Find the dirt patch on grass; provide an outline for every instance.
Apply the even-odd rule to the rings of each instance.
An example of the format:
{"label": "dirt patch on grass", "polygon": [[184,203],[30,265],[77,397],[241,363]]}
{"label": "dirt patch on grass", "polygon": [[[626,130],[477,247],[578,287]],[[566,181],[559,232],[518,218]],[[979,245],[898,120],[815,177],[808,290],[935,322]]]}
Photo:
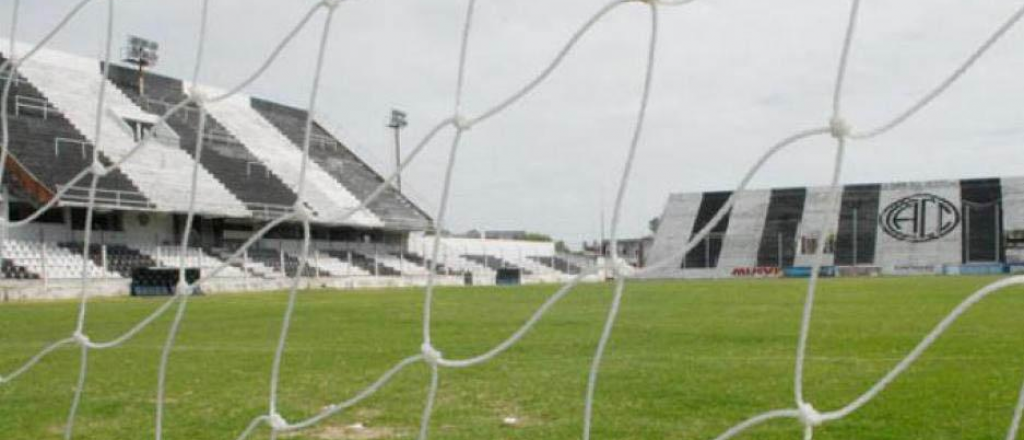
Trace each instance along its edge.
{"label": "dirt patch on grass", "polygon": [[321,440],[369,440],[392,439],[401,436],[402,431],[398,429],[389,427],[373,427],[360,424],[340,426],[325,426],[303,433],[304,435]]}

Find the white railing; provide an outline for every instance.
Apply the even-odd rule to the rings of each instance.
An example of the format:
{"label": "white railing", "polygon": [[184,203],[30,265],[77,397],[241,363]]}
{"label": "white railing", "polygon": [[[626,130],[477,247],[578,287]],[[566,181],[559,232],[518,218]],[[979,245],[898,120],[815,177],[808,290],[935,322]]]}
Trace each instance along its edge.
{"label": "white railing", "polygon": [[35,111],[42,115],[43,119],[48,119],[48,116],[52,114],[59,115],[61,114],[59,110],[44,99],[43,99],[20,95],[15,96],[15,115],[20,117],[24,110],[30,110]]}
{"label": "white railing", "polygon": [[[96,205],[111,208],[120,208],[140,210],[156,210],[156,205],[148,201],[142,193],[133,191],[102,189],[96,188],[95,201]],[[89,188],[85,187],[70,187],[66,193],[62,196],[60,202],[61,206],[78,206],[85,207],[89,205]],[[61,185],[57,185],[58,192],[62,191],[66,186]]]}
{"label": "white railing", "polygon": [[258,203],[247,203],[246,208],[251,211],[254,218],[267,220],[271,220],[292,212],[294,207],[287,205],[281,205]]}
{"label": "white railing", "polygon": [[61,147],[79,147],[83,159],[87,158],[87,146],[91,146],[92,144],[85,141],[74,139],[59,137],[54,138],[54,150],[55,156],[59,156]]}

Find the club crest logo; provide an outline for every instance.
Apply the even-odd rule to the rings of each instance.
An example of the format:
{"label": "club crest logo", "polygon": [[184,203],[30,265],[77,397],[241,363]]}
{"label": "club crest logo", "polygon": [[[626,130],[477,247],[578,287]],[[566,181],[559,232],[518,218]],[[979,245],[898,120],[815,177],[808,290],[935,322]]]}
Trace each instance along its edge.
{"label": "club crest logo", "polygon": [[879,217],[879,223],[884,232],[898,240],[916,243],[926,242],[938,239],[955,230],[960,223],[960,216],[959,211],[953,203],[936,195],[922,193],[899,199],[885,208]]}

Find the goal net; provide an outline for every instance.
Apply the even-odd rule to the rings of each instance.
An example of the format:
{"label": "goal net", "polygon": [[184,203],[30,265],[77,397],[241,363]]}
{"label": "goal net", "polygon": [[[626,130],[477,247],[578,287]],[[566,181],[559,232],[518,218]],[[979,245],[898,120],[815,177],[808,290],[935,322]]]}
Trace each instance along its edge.
{"label": "goal net", "polygon": [[[428,439],[441,374],[446,370],[475,367],[500,356],[528,333],[558,301],[570,293],[582,279],[604,270],[614,275],[614,292],[591,363],[584,400],[582,439],[589,440],[600,368],[626,289],[627,281],[670,265],[699,244],[725,215],[756,174],[779,153],[812,138],[832,137],[836,151],[831,166],[830,204],[837,205],[845,151],[850,143],[882,136],[913,118],[940,97],[964,75],[1024,16],[1023,4],[945,79],[880,125],[863,129],[850,124],[843,111],[844,84],[850,52],[855,45],[860,0],[850,0],[847,26],[836,30],[844,35],[838,54],[831,114],[821,116],[821,126],[798,130],[769,146],[741,180],[724,206],[677,254],[629,274],[618,264],[617,247],[613,245],[608,266],[585,269],[551,294],[518,329],[494,347],[473,357],[455,359],[444,356],[443,344],[433,339],[431,322],[436,270],[432,270],[423,292],[421,345],[409,348],[410,355],[379,375],[378,379],[358,393],[325,403],[317,414],[284,416],[278,405],[282,357],[287,348],[293,315],[301,286],[301,278],[310,258],[311,222],[342,221],[364,210],[443,132],[453,132],[433,227],[436,232],[445,229],[453,173],[464,133],[517,105],[555,72],[588,32],[619,8],[642,8],[650,13],[634,25],[649,32],[641,96],[618,182],[611,224],[611,242],[617,238],[625,195],[642,138],[655,66],[660,11],[686,5],[692,0],[613,0],[599,7],[563,44],[552,61],[521,88],[478,114],[465,113],[462,107],[469,47],[472,42],[475,0],[465,0],[453,104],[449,116],[437,121],[391,174],[357,208],[328,219],[309,208],[308,168],[312,131],[334,17],[345,12],[342,0],[324,0],[307,5],[306,11],[248,78],[217,94],[194,85],[187,98],[171,106],[159,117],[158,125],[190,106],[198,107],[200,115],[195,158],[203,153],[207,106],[230,99],[261,77],[304,28],[319,29],[315,74],[309,86],[301,168],[296,184],[298,199],[293,209],[278,216],[252,235],[227,261],[237,258],[269,231],[285,222],[301,223],[303,237],[298,269],[292,278],[272,363],[265,412],[253,414],[250,424],[238,427],[237,439],[248,439],[259,427],[270,428],[273,436],[308,429],[356,405],[385,386],[400,370],[424,362],[431,371],[418,437]],[[80,281],[77,316],[66,337],[50,343],[11,371],[0,371],[0,386],[16,381],[54,351],[75,346],[80,354],[78,377],[64,429],[65,438],[72,438],[78,409],[89,374],[87,358],[91,352],[111,349],[126,343],[164,315],[173,315],[159,359],[155,405],[155,438],[162,439],[167,373],[176,339],[193,291],[228,266],[224,263],[192,283],[185,282],[185,263],[182,259],[177,291],[154,311],[112,340],[91,340],[88,330],[91,280],[84,260]],[[873,399],[920,357],[965,311],[991,294],[1012,285],[1024,284],[1024,276],[1007,277],[972,293],[924,337],[900,362],[860,395],[840,408],[821,410],[805,399],[803,373],[821,260],[820,246],[807,285],[796,353],[793,405],[742,419],[716,438],[725,440],[772,419],[793,418],[803,425],[806,439],[812,439],[815,427],[850,416]],[[46,36],[23,51],[17,45],[20,0],[14,0],[6,38],[11,43],[1,70],[4,74],[0,163],[7,162],[10,139],[8,98],[20,67],[39,53],[90,4],[106,7],[104,69],[110,69],[115,9],[121,1],[81,0],[72,6]],[[53,199],[24,220],[0,222],[0,237],[24,226],[54,207],[63,194],[78,184],[89,186],[82,249],[91,247],[98,180],[152,146],[143,137],[130,152],[108,166],[101,162],[97,148],[92,151],[92,165],[72,176]],[[210,18],[209,0],[200,0],[195,8],[200,30],[190,84],[199,84],[204,72],[207,23]],[[185,258],[198,198],[196,182],[200,166],[196,159],[191,178],[188,215],[181,240],[181,259]],[[1009,422],[1006,438],[1015,440],[1024,407],[1024,386]],[[836,223],[835,213],[823,217],[817,242],[823,243]],[[108,91],[101,85],[96,101],[96,114],[103,114]],[[98,118],[92,134],[96,144],[103,142],[103,118]],[[440,234],[435,234],[430,266],[438,261]],[[0,166],[0,181],[6,169]]]}

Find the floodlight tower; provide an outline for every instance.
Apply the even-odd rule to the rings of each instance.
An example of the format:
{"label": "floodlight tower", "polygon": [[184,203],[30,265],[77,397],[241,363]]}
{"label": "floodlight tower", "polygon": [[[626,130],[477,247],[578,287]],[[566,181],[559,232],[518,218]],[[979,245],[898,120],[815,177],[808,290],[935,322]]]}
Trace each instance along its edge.
{"label": "floodlight tower", "polygon": [[407,120],[407,113],[397,109],[392,109],[389,124],[386,126],[394,131],[395,152],[396,176],[396,188],[400,193],[402,188],[400,171],[401,165],[400,130],[408,125]]}
{"label": "floodlight tower", "polygon": [[129,35],[127,44],[123,49],[123,62],[137,66],[138,70],[138,91],[140,96],[144,96],[144,72],[145,68],[153,66],[156,64],[159,58],[158,54],[159,44],[153,41],[149,40],[133,35]]}

